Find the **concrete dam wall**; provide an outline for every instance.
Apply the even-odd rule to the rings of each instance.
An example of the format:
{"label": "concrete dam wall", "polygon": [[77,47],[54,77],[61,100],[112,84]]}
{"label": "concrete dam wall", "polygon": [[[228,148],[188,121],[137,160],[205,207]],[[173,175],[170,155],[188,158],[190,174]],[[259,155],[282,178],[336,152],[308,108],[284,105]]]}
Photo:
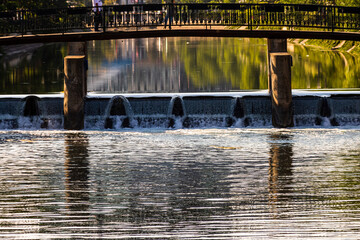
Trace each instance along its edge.
{"label": "concrete dam wall", "polygon": [[[118,94],[106,95],[90,94],[85,98],[85,129],[160,128],[187,128],[236,127],[240,128],[249,127],[271,127],[272,116],[271,109],[271,99],[268,93],[264,92],[220,93],[184,94]],[[293,91],[293,98],[294,122],[295,127],[329,126],[360,126],[360,93],[354,92],[302,92]],[[32,95],[28,96],[10,95],[0,97],[0,129],[63,129],[63,95]]]}

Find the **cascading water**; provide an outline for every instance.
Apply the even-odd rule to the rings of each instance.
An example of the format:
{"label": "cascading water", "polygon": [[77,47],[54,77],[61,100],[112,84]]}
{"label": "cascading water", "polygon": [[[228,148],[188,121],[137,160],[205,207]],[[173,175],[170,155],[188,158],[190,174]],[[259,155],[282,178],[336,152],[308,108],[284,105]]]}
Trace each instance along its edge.
{"label": "cascading water", "polygon": [[294,122],[295,126],[308,126],[321,125],[322,121],[322,116],[319,109],[321,109],[321,99],[323,98],[316,96],[303,96],[301,97],[294,97],[293,99],[294,113]]}
{"label": "cascading water", "polygon": [[232,126],[235,121],[233,116],[234,108],[236,102],[236,98],[232,97],[218,97],[202,96],[200,97],[196,96],[194,97],[184,97],[183,99],[185,111],[185,118],[183,122],[183,127],[189,128],[194,127],[228,127]]}
{"label": "cascading water", "polygon": [[21,128],[33,128],[37,129],[41,127],[40,111],[38,103],[39,99],[38,97],[34,96],[29,96],[22,100],[23,104],[22,105],[22,114],[23,115],[18,118],[18,127]]}
{"label": "cascading water", "polygon": [[51,129],[57,129],[62,128],[63,122],[63,100],[59,98],[47,97],[42,98],[34,96],[29,96],[22,98],[23,97],[18,97],[0,98],[0,129],[38,129],[42,128]]}
{"label": "cascading water", "polygon": [[105,126],[106,129],[113,129],[126,128],[130,127],[130,120],[129,116],[133,116],[133,113],[131,109],[130,105],[127,99],[121,96],[113,96],[115,97],[111,98],[107,107],[106,113]]}
{"label": "cascading water", "polygon": [[[238,95],[234,94],[229,96],[225,95],[173,95],[158,96],[148,95],[133,95],[127,96],[117,95],[113,96],[103,95],[90,95],[85,100],[85,129],[111,129],[134,128],[198,128],[221,127],[271,127],[271,100],[267,94],[249,94]],[[355,94],[351,95],[337,94],[324,96],[306,94],[293,97],[294,119],[295,127],[322,126],[360,126],[360,96]],[[22,97],[12,96],[0,98],[0,129],[63,129],[63,96],[46,96],[32,96]]]}
{"label": "cascading water", "polygon": [[3,129],[9,129],[18,128],[18,117],[22,115],[21,110],[22,108],[21,99],[9,98],[1,98],[0,101],[0,128]]}
{"label": "cascading water", "polygon": [[359,126],[360,124],[360,96],[358,95],[346,96],[340,95],[336,95],[328,99],[330,100],[327,100],[331,103],[329,104],[332,110],[332,116],[331,121],[333,125],[342,125]]}
{"label": "cascading water", "polygon": [[271,100],[269,96],[247,96],[242,98],[244,109],[243,127],[251,126],[253,127],[262,126],[271,126],[271,119],[272,115],[271,110]]}
{"label": "cascading water", "polygon": [[171,103],[171,97],[151,97],[139,98],[133,97],[135,98],[128,98],[129,103],[133,112],[133,116],[130,116],[131,122],[131,127],[150,128],[154,127],[157,128],[166,128],[170,126],[170,116],[168,115],[169,111],[170,101]]}
{"label": "cascading water", "polygon": [[112,99],[104,98],[100,97],[98,98],[86,98],[85,101],[85,107],[84,111],[85,117],[84,119],[85,123],[85,128],[89,128],[90,129],[92,128],[103,129],[105,125],[105,120],[109,115],[109,106],[111,106],[111,103]]}

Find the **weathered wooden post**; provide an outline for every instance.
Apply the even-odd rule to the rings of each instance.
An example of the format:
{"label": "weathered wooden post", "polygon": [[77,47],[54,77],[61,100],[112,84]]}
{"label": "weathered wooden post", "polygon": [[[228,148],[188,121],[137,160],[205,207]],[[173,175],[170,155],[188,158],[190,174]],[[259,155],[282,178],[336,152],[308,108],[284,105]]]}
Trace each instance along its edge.
{"label": "weathered wooden post", "polygon": [[73,55],[65,57],[64,62],[64,70],[65,74],[64,87],[64,128],[70,130],[79,130],[84,128],[84,99],[85,95],[84,91],[85,71],[85,65],[84,63],[85,59],[85,55]]}
{"label": "weathered wooden post", "polygon": [[270,58],[270,54],[276,52],[287,52],[287,39],[270,39],[269,37],[268,42],[268,71],[269,69],[268,78],[268,89],[270,93],[271,91],[271,70],[270,72],[271,67]]}
{"label": "weathered wooden post", "polygon": [[291,84],[291,70],[292,62],[291,55],[287,53],[270,53],[270,61],[271,69],[270,67],[271,77],[271,88],[272,110],[272,123],[274,127],[282,127],[282,128],[294,126],[293,117],[292,95]]}
{"label": "weathered wooden post", "polygon": [[85,57],[85,62],[84,60],[85,68],[85,76],[83,88],[85,97],[87,93],[87,68],[88,64],[87,59],[87,42],[69,42],[68,44],[67,55],[84,55]]}

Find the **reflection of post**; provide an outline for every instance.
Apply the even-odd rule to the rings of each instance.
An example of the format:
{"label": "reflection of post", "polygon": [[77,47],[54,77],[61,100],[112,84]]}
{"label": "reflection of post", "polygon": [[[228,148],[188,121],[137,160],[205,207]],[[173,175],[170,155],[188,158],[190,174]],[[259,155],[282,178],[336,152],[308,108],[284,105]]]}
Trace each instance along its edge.
{"label": "reflection of post", "polygon": [[79,133],[68,133],[65,137],[65,190],[66,188],[65,194],[66,200],[69,204],[68,209],[76,211],[84,211],[88,209],[89,194],[88,187],[89,189],[88,177],[89,173],[88,150],[88,140],[85,134]]}
{"label": "reflection of post", "polygon": [[[285,186],[291,182],[290,176],[292,176],[292,170],[291,172],[292,162],[292,158],[293,154],[292,145],[289,141],[289,136],[278,134],[274,134],[270,136],[271,145],[270,143],[269,162],[269,200],[271,203],[275,203],[278,201],[278,197],[279,193],[287,192]],[[277,142],[275,141],[281,140],[281,142]]]}

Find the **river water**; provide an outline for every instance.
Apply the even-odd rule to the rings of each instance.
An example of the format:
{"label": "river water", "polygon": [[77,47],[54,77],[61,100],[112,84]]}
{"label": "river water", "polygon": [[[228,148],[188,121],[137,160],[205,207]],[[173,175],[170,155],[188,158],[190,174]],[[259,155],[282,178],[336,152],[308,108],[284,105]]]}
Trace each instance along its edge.
{"label": "river water", "polygon": [[278,130],[270,128],[256,129],[227,129],[132,130],[116,131],[0,131],[0,237],[8,239],[358,239],[360,230],[360,187],[360,158],[359,129],[319,128]]}
{"label": "river water", "polygon": [[[221,127],[200,126],[186,129],[180,128],[169,129],[160,127],[101,129],[91,128],[83,131],[45,130],[29,127],[12,130],[0,129],[0,238],[7,239],[360,239],[360,129],[357,125],[332,127],[324,124],[316,127],[310,126],[276,130],[268,125]],[[182,38],[178,39],[119,40],[88,43],[88,89],[96,93],[219,92],[267,89],[266,41],[262,40]],[[51,44],[26,55],[1,61],[1,94],[52,93],[62,91],[63,84],[62,59],[66,52],[66,45]],[[288,50],[294,58],[293,87],[300,89],[358,89],[359,85],[358,59],[351,54],[331,52],[291,45]]]}
{"label": "river water", "polygon": [[[88,90],[101,93],[145,93],[211,92],[215,91],[220,92],[267,89],[267,41],[262,39],[216,38],[150,38],[148,39],[137,39],[102,41],[93,41],[88,43]],[[25,94],[63,92],[63,59],[66,55],[67,49],[66,44],[51,44],[38,48],[32,48],[33,51],[21,54],[0,57],[0,74],[1,82],[0,94],[27,93]],[[293,56],[292,79],[292,89],[360,89],[360,61],[358,56],[346,52],[328,51],[318,48],[288,43],[288,52]]]}

